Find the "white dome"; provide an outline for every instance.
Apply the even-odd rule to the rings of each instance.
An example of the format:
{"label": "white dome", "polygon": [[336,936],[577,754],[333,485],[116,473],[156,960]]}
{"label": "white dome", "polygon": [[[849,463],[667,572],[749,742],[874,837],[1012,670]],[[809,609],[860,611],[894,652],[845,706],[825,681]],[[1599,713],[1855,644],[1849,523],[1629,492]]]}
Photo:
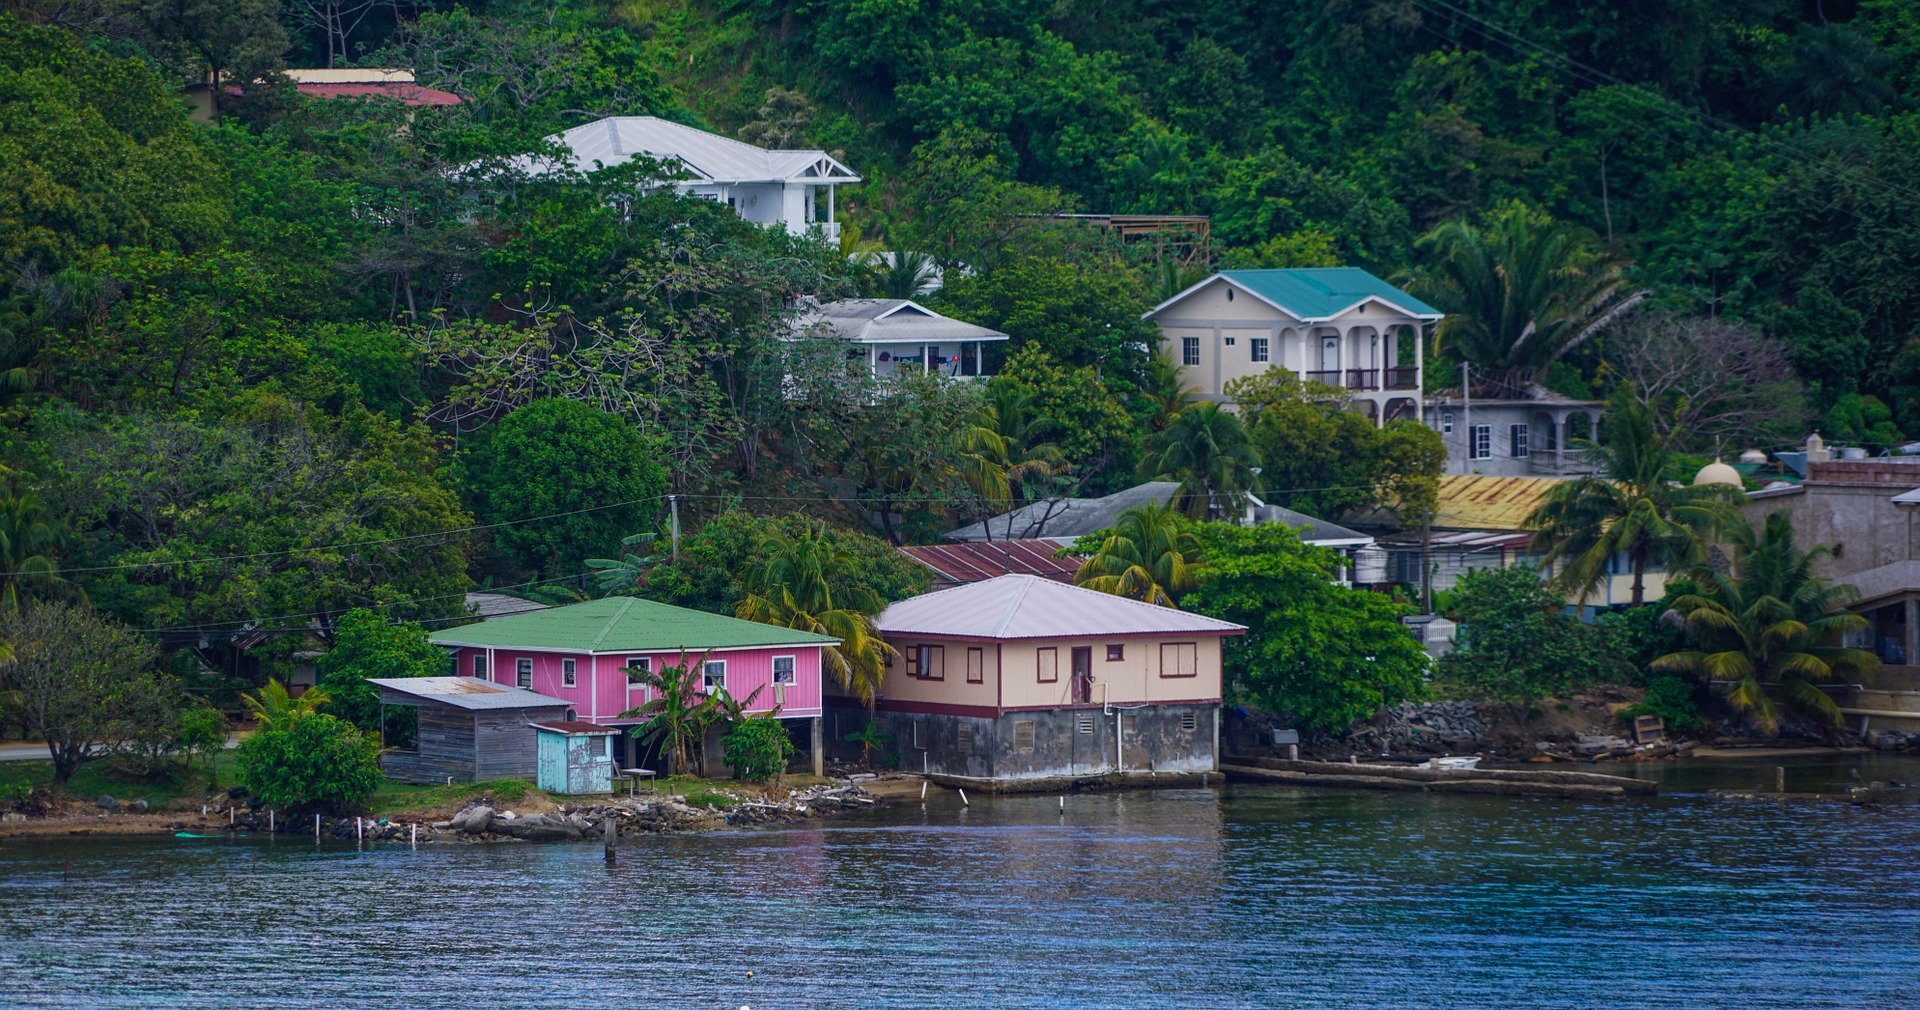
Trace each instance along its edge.
{"label": "white dome", "polygon": [[1757,463],[1764,464],[1768,458],[1765,452],[1751,448],[1742,452],[1738,458],[1741,463]]}
{"label": "white dome", "polygon": [[1702,467],[1696,475],[1692,483],[1696,486],[1710,484],[1723,484],[1739,488],[1744,486],[1742,478],[1735,468],[1716,458],[1714,462]]}

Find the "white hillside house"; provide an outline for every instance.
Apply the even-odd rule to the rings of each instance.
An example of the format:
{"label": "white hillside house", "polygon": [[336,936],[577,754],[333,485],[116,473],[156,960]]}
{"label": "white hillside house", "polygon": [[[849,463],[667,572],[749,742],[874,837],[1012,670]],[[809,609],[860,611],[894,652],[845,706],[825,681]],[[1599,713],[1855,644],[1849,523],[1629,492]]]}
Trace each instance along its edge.
{"label": "white hillside house", "polygon": [[825,240],[838,241],[839,228],[834,219],[835,187],[862,181],[852,170],[822,150],[769,150],[654,116],[608,117],[568,130],[550,139],[567,150],[560,160],[536,156],[520,159],[516,166],[528,172],[573,171],[584,173],[625,164],[638,157],[652,158],[677,169],[680,177],[670,183],[676,191],[725,203],[745,220],[768,226],[778,225],[797,235],[817,227]]}
{"label": "white hillside house", "polygon": [[1162,327],[1164,352],[1183,369],[1183,378],[1207,399],[1225,401],[1224,386],[1234,379],[1256,376],[1275,366],[1288,368],[1305,380],[1345,389],[1352,395],[1354,407],[1379,424],[1400,418],[1421,419],[1422,328],[1442,317],[1439,311],[1363,270],[1356,268],[1224,270],[1172,297],[1144,315]]}

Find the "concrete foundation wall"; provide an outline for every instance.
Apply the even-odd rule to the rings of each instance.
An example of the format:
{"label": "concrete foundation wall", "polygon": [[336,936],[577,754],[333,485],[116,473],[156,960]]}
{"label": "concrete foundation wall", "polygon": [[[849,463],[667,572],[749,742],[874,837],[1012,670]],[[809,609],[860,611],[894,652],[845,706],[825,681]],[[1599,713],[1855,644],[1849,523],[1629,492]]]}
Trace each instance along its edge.
{"label": "concrete foundation wall", "polygon": [[[890,738],[889,751],[904,771],[962,778],[1007,781],[1093,777],[1116,774],[1172,774],[1210,772],[1218,769],[1215,750],[1216,704],[1154,705],[1106,714],[1100,707],[1007,712],[995,717],[877,711],[872,716]],[[848,714],[840,721],[857,728],[865,716]]]}

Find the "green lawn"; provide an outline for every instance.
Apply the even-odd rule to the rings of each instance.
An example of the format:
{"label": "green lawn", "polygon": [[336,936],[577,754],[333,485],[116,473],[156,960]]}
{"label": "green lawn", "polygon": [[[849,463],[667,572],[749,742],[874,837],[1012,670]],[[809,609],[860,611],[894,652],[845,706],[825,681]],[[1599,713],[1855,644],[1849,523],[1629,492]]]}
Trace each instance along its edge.
{"label": "green lawn", "polygon": [[[156,807],[195,808],[212,793],[203,769],[197,768],[190,772],[177,769],[151,780],[133,778],[121,771],[110,758],[83,764],[61,791],[66,797],[89,802],[108,794],[123,802],[143,798]],[[34,787],[51,784],[53,777],[52,761],[0,761],[0,806],[9,805]],[[238,784],[239,776],[235,752],[222,751],[216,758],[216,777],[219,788]]]}

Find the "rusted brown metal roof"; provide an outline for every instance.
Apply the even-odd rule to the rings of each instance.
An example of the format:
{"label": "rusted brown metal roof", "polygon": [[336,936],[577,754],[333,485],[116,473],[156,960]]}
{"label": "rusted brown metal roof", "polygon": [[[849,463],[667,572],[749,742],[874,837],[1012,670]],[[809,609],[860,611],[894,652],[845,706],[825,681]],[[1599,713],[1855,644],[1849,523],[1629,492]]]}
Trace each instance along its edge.
{"label": "rusted brown metal roof", "polygon": [[1538,507],[1547,492],[1562,482],[1554,478],[1484,476],[1480,475],[1445,475],[1440,478],[1438,490],[1438,507],[1431,524],[1437,529],[1521,530],[1527,517]]}
{"label": "rusted brown metal roof", "polygon": [[575,720],[550,720],[528,723],[534,728],[569,735],[613,735],[623,732],[619,727],[601,726],[593,723]]}
{"label": "rusted brown metal roof", "polygon": [[1079,558],[1057,558],[1053,555],[1062,545],[1056,541],[1043,539],[1017,539],[1011,540],[967,542],[943,545],[901,547],[902,552],[933,569],[945,581],[960,584],[978,582],[1005,574],[1028,574],[1070,584],[1080,562]]}

